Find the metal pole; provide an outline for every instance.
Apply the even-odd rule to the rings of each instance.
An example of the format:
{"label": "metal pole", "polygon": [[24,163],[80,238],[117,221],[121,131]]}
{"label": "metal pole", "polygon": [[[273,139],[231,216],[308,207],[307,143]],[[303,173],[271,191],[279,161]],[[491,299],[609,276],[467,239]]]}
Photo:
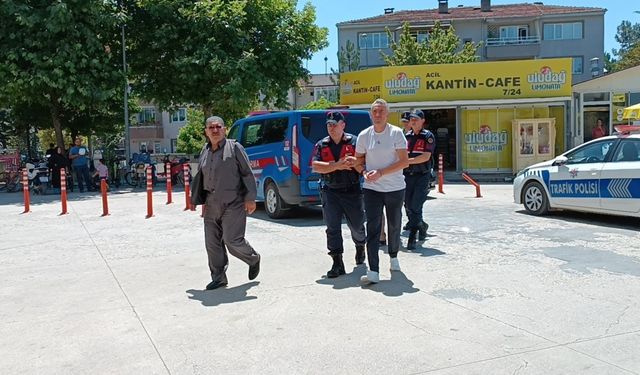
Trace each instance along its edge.
{"label": "metal pole", "polygon": [[127,163],[129,162],[131,153],[130,152],[130,133],[129,122],[128,99],[128,92],[129,88],[127,74],[126,52],[125,35],[125,25],[123,24],[121,28],[122,32],[122,42],[123,64],[123,72],[125,77],[124,96],[124,116],[125,138],[125,154]]}

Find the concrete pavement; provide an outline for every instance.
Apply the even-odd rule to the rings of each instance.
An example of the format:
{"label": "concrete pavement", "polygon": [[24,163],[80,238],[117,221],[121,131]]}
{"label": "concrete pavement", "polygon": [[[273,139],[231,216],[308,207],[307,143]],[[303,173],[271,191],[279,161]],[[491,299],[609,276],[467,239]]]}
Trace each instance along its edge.
{"label": "concrete pavement", "polygon": [[430,236],[415,252],[400,251],[401,272],[390,273],[388,256],[381,255],[381,284],[364,287],[358,283],[367,268],[354,266],[354,249],[345,224],[347,275],[336,279],[323,278],[331,263],[326,251],[321,211],[317,208],[300,209],[290,218],[273,222],[260,208],[249,220],[247,238],[263,256],[261,275],[254,282],[247,279],[247,266],[230,256],[227,289],[203,291],[209,279],[200,212],[183,211],[184,194],[174,193],[174,204],[166,206],[163,192],[155,193],[154,218],[146,219],[145,193],[133,192],[110,195],[110,216],[102,218],[99,195],[71,193],[68,215],[58,216],[60,205],[53,196],[33,197],[31,213],[21,214],[21,193],[0,193],[0,324],[0,373],[5,374],[290,374],[640,374],[640,237],[638,220],[559,212],[543,218],[528,216],[512,202],[511,185],[482,185],[484,198],[476,199],[470,185],[446,185],[444,195],[433,192],[425,207]]}

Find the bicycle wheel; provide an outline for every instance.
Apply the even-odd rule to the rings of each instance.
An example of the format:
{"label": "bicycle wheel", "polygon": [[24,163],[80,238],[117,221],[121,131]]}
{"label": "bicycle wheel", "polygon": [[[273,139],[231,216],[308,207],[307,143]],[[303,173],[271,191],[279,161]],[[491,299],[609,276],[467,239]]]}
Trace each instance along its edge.
{"label": "bicycle wheel", "polygon": [[6,190],[9,178],[9,174],[6,172],[1,172],[0,175],[0,191],[2,191]]}
{"label": "bicycle wheel", "polygon": [[138,183],[138,177],[136,173],[132,171],[128,171],[125,176],[125,180],[129,186],[136,187]]}
{"label": "bicycle wheel", "polygon": [[7,192],[14,192],[20,190],[22,190],[22,184],[20,180],[20,176],[17,174],[12,178],[10,177],[7,183],[6,188]]}

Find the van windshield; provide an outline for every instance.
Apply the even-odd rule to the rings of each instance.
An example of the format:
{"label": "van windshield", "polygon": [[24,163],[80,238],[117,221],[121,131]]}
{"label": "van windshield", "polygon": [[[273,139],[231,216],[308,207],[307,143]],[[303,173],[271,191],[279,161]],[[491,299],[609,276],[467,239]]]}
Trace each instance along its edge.
{"label": "van windshield", "polygon": [[[304,137],[314,144],[321,139],[328,135],[326,123],[326,117],[325,113],[316,113],[302,115],[302,132]],[[360,132],[372,124],[370,117],[368,113],[352,113],[346,112],[345,117],[346,123],[345,132],[353,134],[357,136]]]}

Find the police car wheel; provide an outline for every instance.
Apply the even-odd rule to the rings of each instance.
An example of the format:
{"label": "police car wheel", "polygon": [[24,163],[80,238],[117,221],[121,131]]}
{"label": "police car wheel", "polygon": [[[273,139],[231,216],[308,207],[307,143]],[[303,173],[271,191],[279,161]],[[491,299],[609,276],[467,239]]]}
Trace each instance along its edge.
{"label": "police car wheel", "polygon": [[524,190],[523,197],[523,203],[526,210],[529,213],[537,216],[547,214],[549,205],[548,199],[543,187],[537,182],[533,182],[526,185]]}
{"label": "police car wheel", "polygon": [[285,206],[284,202],[280,196],[277,188],[274,183],[270,182],[265,189],[265,200],[264,202],[265,210],[268,216],[275,219],[281,218],[286,214]]}

